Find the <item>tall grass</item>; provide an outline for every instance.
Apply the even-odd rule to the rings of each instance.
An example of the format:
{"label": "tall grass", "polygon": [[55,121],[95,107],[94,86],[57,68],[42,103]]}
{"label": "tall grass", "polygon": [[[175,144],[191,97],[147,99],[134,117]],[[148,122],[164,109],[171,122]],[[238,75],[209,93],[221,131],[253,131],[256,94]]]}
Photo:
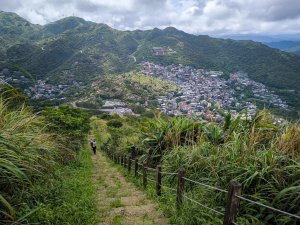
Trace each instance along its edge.
{"label": "tall grass", "polygon": [[[141,159],[146,160],[150,166],[162,165],[163,169],[168,172],[177,172],[181,166],[186,169],[186,176],[191,179],[227,190],[230,180],[237,180],[242,184],[244,196],[294,214],[300,215],[300,164],[299,160],[300,148],[300,123],[290,123],[276,124],[274,116],[265,110],[260,112],[251,120],[242,120],[238,117],[234,119],[227,115],[225,124],[203,123],[182,117],[170,118],[158,118],[149,121],[147,125],[136,130],[139,135],[143,130],[143,136],[135,147],[139,149]],[[297,224],[293,218],[287,217],[242,201],[238,220],[239,224]],[[188,182],[186,182],[186,194],[208,206],[224,211],[225,204],[225,194],[206,190]],[[184,212],[178,212],[176,216],[172,213],[174,220],[181,221],[180,224],[194,224],[204,218],[208,224],[219,224],[221,220],[208,219],[213,215],[200,208],[196,209],[192,204],[187,203],[183,208]],[[176,186],[176,176],[170,176],[164,179],[166,185]],[[168,206],[172,205],[171,200],[166,207],[170,213],[177,210]],[[207,213],[211,216],[202,216]]]}
{"label": "tall grass", "polygon": [[[187,171],[187,176],[194,180],[198,181],[226,189],[230,180],[236,180],[243,184],[243,194],[251,198],[264,203],[281,209],[299,215],[300,211],[300,194],[299,190],[300,174],[299,151],[300,136],[299,133],[299,124],[295,123],[288,123],[283,126],[275,125],[272,115],[266,111],[260,111],[252,121],[240,121],[239,124],[234,124],[234,129],[221,127],[215,124],[207,124],[201,127],[196,136],[201,137],[198,141],[197,145],[185,144],[165,150],[161,162],[160,162],[167,171],[177,171],[179,167],[184,167]],[[279,215],[262,208],[241,202],[241,218],[249,218],[257,224],[296,224],[294,219]],[[224,206],[224,197],[220,198],[219,194],[204,193],[189,183],[186,190],[193,196],[210,206],[211,205],[218,208]],[[176,134],[172,136],[176,138]],[[169,182],[173,182],[172,178]]]}
{"label": "tall grass", "polygon": [[30,186],[31,182],[47,173],[51,172],[56,164],[55,159],[59,146],[55,136],[44,131],[44,124],[40,118],[30,112],[24,105],[16,110],[9,109],[8,104],[1,99],[0,100],[0,219],[1,222],[16,220],[16,208],[20,203],[23,193],[26,193],[28,187]]}

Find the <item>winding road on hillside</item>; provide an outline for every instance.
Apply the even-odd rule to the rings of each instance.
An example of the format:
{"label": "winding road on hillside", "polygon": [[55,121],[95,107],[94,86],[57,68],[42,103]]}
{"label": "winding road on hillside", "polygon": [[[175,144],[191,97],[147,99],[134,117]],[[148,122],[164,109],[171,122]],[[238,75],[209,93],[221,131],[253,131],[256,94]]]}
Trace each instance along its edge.
{"label": "winding road on hillside", "polygon": [[92,156],[94,167],[93,180],[98,190],[98,198],[97,200],[98,210],[100,214],[101,221],[99,225],[167,225],[170,223],[158,209],[158,205],[147,198],[146,194],[139,190],[131,183],[126,180],[116,166],[105,157],[102,152],[97,152],[97,155]]}

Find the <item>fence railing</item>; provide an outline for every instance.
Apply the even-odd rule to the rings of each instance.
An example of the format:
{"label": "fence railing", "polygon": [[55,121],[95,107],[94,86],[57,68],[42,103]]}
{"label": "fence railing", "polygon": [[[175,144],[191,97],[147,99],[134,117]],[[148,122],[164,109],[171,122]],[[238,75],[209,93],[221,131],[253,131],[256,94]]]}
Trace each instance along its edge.
{"label": "fence railing", "polygon": [[[164,188],[175,193],[176,191],[176,207],[179,208],[183,205],[183,199],[186,199],[214,213],[223,217],[223,225],[237,225],[237,218],[240,202],[241,200],[273,211],[277,213],[285,215],[294,218],[296,223],[300,222],[300,216],[286,212],[281,210],[255,201],[247,198],[243,197],[241,193],[242,189],[242,185],[236,181],[232,181],[230,182],[228,190],[223,190],[223,189],[206,184],[190,179],[185,176],[185,170],[181,167],[178,172],[164,172],[159,164],[156,168],[147,167],[147,163],[140,163],[138,159],[125,156],[115,155],[110,151],[106,150],[108,157],[114,162],[121,165],[127,169],[129,173],[132,172],[132,165],[134,165],[134,176],[137,177],[142,176],[142,183],[144,188],[146,189],[149,181],[155,183],[155,191],[158,196],[161,196],[162,192],[162,188]],[[196,200],[189,197],[184,193],[185,186],[185,182],[189,182],[200,186],[209,189],[221,192],[227,194],[226,206],[225,207],[225,212],[221,212],[205,205]],[[173,188],[163,185],[162,184],[162,175],[177,175],[177,189]],[[155,172],[155,180],[148,177],[148,172]]]}

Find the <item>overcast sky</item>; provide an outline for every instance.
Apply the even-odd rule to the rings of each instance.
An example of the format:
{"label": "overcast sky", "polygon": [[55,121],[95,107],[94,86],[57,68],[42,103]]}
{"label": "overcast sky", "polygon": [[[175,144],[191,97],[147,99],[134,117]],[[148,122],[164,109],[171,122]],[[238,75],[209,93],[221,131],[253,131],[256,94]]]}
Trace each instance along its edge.
{"label": "overcast sky", "polygon": [[42,24],[51,22],[67,16],[78,16],[90,21],[105,23],[117,29],[123,30],[142,29],[148,29],[156,27],[161,28],[172,26],[189,33],[200,34],[226,34],[249,33],[291,33],[300,32],[300,0],[0,0],[0,9],[4,11],[15,12],[33,23]]}

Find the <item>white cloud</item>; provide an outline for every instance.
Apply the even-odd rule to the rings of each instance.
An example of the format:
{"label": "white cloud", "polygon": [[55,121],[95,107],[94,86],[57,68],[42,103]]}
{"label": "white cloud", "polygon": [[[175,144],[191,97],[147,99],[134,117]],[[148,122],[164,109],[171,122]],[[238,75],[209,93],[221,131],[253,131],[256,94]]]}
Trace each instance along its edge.
{"label": "white cloud", "polygon": [[190,33],[206,33],[211,34],[234,33],[271,33],[300,32],[299,22],[300,22],[300,0],[191,0],[1,0],[0,9],[6,11],[12,11],[34,23],[43,24],[57,20],[64,17],[74,15],[91,21],[105,23],[110,25],[118,29],[147,29],[155,27],[163,28],[167,26],[172,26]]}

